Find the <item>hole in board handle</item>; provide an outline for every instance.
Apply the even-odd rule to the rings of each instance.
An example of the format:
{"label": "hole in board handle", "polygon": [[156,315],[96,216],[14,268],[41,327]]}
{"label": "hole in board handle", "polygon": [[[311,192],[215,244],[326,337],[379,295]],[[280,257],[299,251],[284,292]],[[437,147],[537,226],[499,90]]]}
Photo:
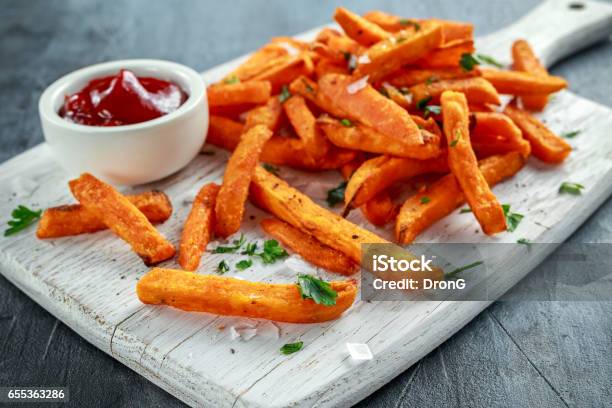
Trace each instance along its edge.
{"label": "hole in board handle", "polygon": [[587,6],[583,3],[579,2],[573,2],[568,4],[568,8],[572,10],[581,10],[585,8]]}

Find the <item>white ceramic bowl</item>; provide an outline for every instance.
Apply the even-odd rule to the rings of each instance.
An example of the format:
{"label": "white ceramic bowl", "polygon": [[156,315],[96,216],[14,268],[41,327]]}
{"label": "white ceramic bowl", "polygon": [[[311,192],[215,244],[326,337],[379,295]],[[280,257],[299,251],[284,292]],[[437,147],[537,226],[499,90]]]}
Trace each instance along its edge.
{"label": "white ceramic bowl", "polygon": [[[172,62],[157,60],[138,59],[134,60],[120,60],[90,66],[73,72],[59,79],[46,89],[39,100],[39,110],[44,136],[56,159],[73,177],[88,171],[104,180],[117,185],[137,185],[161,179],[183,168],[197,155],[205,140],[209,121],[205,82],[201,76],[191,68]],[[60,117],[58,113],[65,96],[80,91],[90,80],[115,74],[123,68],[133,71],[138,76],[148,76],[174,82],[188,94],[188,99],[175,111],[150,121],[130,125],[106,127],[89,126],[73,123]]]}

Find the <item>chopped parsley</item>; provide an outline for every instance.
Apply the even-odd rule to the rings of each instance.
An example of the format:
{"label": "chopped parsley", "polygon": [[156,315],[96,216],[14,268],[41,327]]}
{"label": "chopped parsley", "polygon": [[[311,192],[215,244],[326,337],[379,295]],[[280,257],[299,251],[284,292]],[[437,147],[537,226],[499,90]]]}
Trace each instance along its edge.
{"label": "chopped parsley", "polygon": [[502,207],[506,219],[507,227],[507,232],[514,232],[524,217],[524,215],[518,213],[514,213],[510,211],[510,204],[503,204]]}
{"label": "chopped parsley", "polygon": [[278,241],[274,240],[265,240],[263,247],[263,252],[255,254],[260,257],[265,264],[270,264],[275,262],[278,260],[288,256],[288,253],[279,245]]}
{"label": "chopped parsley", "polygon": [[492,65],[502,69],[503,65],[492,57],[485,55],[481,54],[477,54],[463,53],[460,58],[459,64],[464,71],[469,71],[473,70],[476,65],[485,64]]}
{"label": "chopped parsley", "polygon": [[517,240],[517,243],[520,244],[525,245],[529,247],[532,244],[531,241],[525,238],[521,238]]}
{"label": "chopped parsley", "polygon": [[302,78],[303,83],[308,93],[314,93],[314,88],[310,85],[306,79]]}
{"label": "chopped parsley", "polygon": [[503,64],[502,64],[498,61],[492,57],[487,55],[481,54],[476,54],[476,57],[481,63],[490,65],[494,66],[498,68],[503,68]]}
{"label": "chopped parsley", "polygon": [[217,268],[217,272],[220,274],[224,274],[227,272],[229,272],[230,268],[226,261],[224,260],[223,260],[218,264]]}
{"label": "chopped parsley", "polygon": [[416,105],[417,109],[423,111],[427,105],[432,99],[432,98],[430,95],[419,100]]}
{"label": "chopped parsley", "polygon": [[406,41],[407,38],[403,36],[399,36],[401,37],[396,38],[396,44],[399,44],[405,41]]}
{"label": "chopped parsley", "polygon": [[280,352],[285,355],[289,355],[295,353],[299,351],[303,348],[303,344],[305,344],[301,341],[293,343],[288,343],[284,345],[280,348]]}
{"label": "chopped parsley", "polygon": [[344,118],[345,119],[341,119],[340,122],[343,126],[348,127],[353,127],[354,125],[352,121],[348,119]]}
{"label": "chopped parsley", "polygon": [[432,200],[428,197],[426,196],[422,196],[424,197],[421,197],[420,202],[422,204],[426,204],[430,202]]}
{"label": "chopped parsley", "polygon": [[421,28],[420,24],[416,21],[409,19],[400,19],[399,22],[401,25],[406,26],[413,26],[415,30],[415,31],[419,31]]}
{"label": "chopped parsley", "polygon": [[236,240],[233,241],[231,246],[220,246],[216,247],[213,251],[213,253],[234,253],[245,243],[245,239],[243,234],[241,234],[240,239]]}
{"label": "chopped parsley", "polygon": [[573,138],[577,136],[581,133],[581,130],[575,130],[577,131],[572,131],[563,133],[560,135],[561,137],[569,139]]}
{"label": "chopped parsley", "polygon": [[240,261],[236,264],[236,268],[240,271],[247,269],[252,266],[252,262],[253,263],[251,259],[245,259]]}
{"label": "chopped parsley", "polygon": [[267,163],[263,163],[262,166],[266,171],[275,175],[278,175],[279,169],[278,167],[272,165]]}
{"label": "chopped parsley", "polygon": [[455,139],[450,142],[449,146],[452,148],[456,146],[461,138],[461,132],[458,128],[455,132]]}
{"label": "chopped parsley", "polygon": [[568,182],[563,182],[559,188],[559,193],[565,193],[575,195],[581,195],[581,190],[585,188],[584,186],[578,183]]}
{"label": "chopped parsley", "polygon": [[299,274],[297,284],[300,295],[304,299],[312,299],[315,303],[327,306],[331,306],[336,304],[337,292],[331,288],[330,284],[311,275],[303,274]]}
{"label": "chopped parsley", "polygon": [[472,263],[456,269],[444,275],[445,280],[453,279],[460,273],[461,273],[466,270],[473,268],[482,264],[483,264],[483,261],[477,261]]}
{"label": "chopped parsley", "polygon": [[460,210],[460,214],[469,213],[470,213],[472,212],[471,208],[463,208]]}
{"label": "chopped parsley", "polygon": [[439,81],[439,77],[432,75],[427,78],[425,82],[426,85],[430,85],[435,82]]}
{"label": "chopped parsley", "polygon": [[248,243],[244,251],[241,252],[242,255],[245,255],[254,256],[257,249],[257,243],[255,242],[251,242],[253,243]]}
{"label": "chopped parsley", "polygon": [[223,82],[226,84],[235,84],[240,82],[239,78],[235,75],[233,75],[229,77],[224,79]]}
{"label": "chopped parsley", "polygon": [[9,236],[14,234],[26,228],[32,224],[42,216],[42,210],[35,211],[28,208],[22,205],[21,204],[11,212],[12,219],[7,222],[9,227],[4,232],[4,236]]}
{"label": "chopped parsley", "polygon": [[279,100],[281,104],[283,103],[292,96],[287,86],[285,85],[284,85],[281,90],[281,92],[279,96]]}
{"label": "chopped parsley", "polygon": [[344,202],[345,191],[347,184],[346,180],[338,185],[338,187],[328,190],[326,200],[329,206],[332,207],[339,203]]}

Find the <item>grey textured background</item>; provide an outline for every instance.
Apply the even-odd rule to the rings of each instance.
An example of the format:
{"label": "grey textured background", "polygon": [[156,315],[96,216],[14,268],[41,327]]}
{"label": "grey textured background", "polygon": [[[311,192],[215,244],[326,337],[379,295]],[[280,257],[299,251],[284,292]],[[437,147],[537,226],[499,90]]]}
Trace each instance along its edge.
{"label": "grey textured background", "polygon": [[[319,1],[121,1],[0,1],[0,163],[43,141],[37,114],[37,101],[44,87],[65,73],[81,67],[106,60],[143,57],[169,59],[203,70],[261,46],[271,36],[297,33],[329,21],[334,8],[341,3]],[[448,341],[359,405],[381,407],[495,407],[518,406],[561,407],[612,407],[612,303],[576,303],[548,302],[496,303],[491,306]],[[70,386],[71,407],[115,407],[120,406],[177,407],[183,404],[83,340],[0,276],[0,386]],[[373,8],[415,17],[435,16],[475,22],[477,34],[485,34],[512,22],[536,5],[538,1],[398,1],[345,1],[340,4],[362,13]],[[612,107],[612,44],[609,40],[556,65],[551,72],[566,77],[575,93]],[[608,200],[571,239],[580,242],[611,242],[612,200]]]}

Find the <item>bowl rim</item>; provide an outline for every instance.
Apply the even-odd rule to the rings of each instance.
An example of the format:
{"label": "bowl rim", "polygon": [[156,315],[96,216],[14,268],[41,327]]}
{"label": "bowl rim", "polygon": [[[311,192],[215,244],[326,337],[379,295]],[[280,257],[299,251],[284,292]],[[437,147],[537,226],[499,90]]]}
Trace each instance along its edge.
{"label": "bowl rim", "polygon": [[[42,120],[70,130],[88,133],[99,133],[112,134],[123,133],[127,131],[141,131],[170,122],[188,113],[202,103],[202,99],[206,99],[206,84],[204,78],[190,67],[171,61],[155,59],[124,59],[100,63],[84,67],[71,72],[61,77],[55,81],[44,90],[39,99],[39,114]],[[183,90],[189,93],[186,101],[174,111],[154,119],[139,123],[115,126],[92,126],[71,122],[61,117],[54,107],[56,99],[65,95],[59,93],[60,89],[68,88],[77,82],[89,81],[100,76],[102,72],[117,69],[129,69],[148,68],[164,73],[183,76],[186,81],[188,89]]]}

